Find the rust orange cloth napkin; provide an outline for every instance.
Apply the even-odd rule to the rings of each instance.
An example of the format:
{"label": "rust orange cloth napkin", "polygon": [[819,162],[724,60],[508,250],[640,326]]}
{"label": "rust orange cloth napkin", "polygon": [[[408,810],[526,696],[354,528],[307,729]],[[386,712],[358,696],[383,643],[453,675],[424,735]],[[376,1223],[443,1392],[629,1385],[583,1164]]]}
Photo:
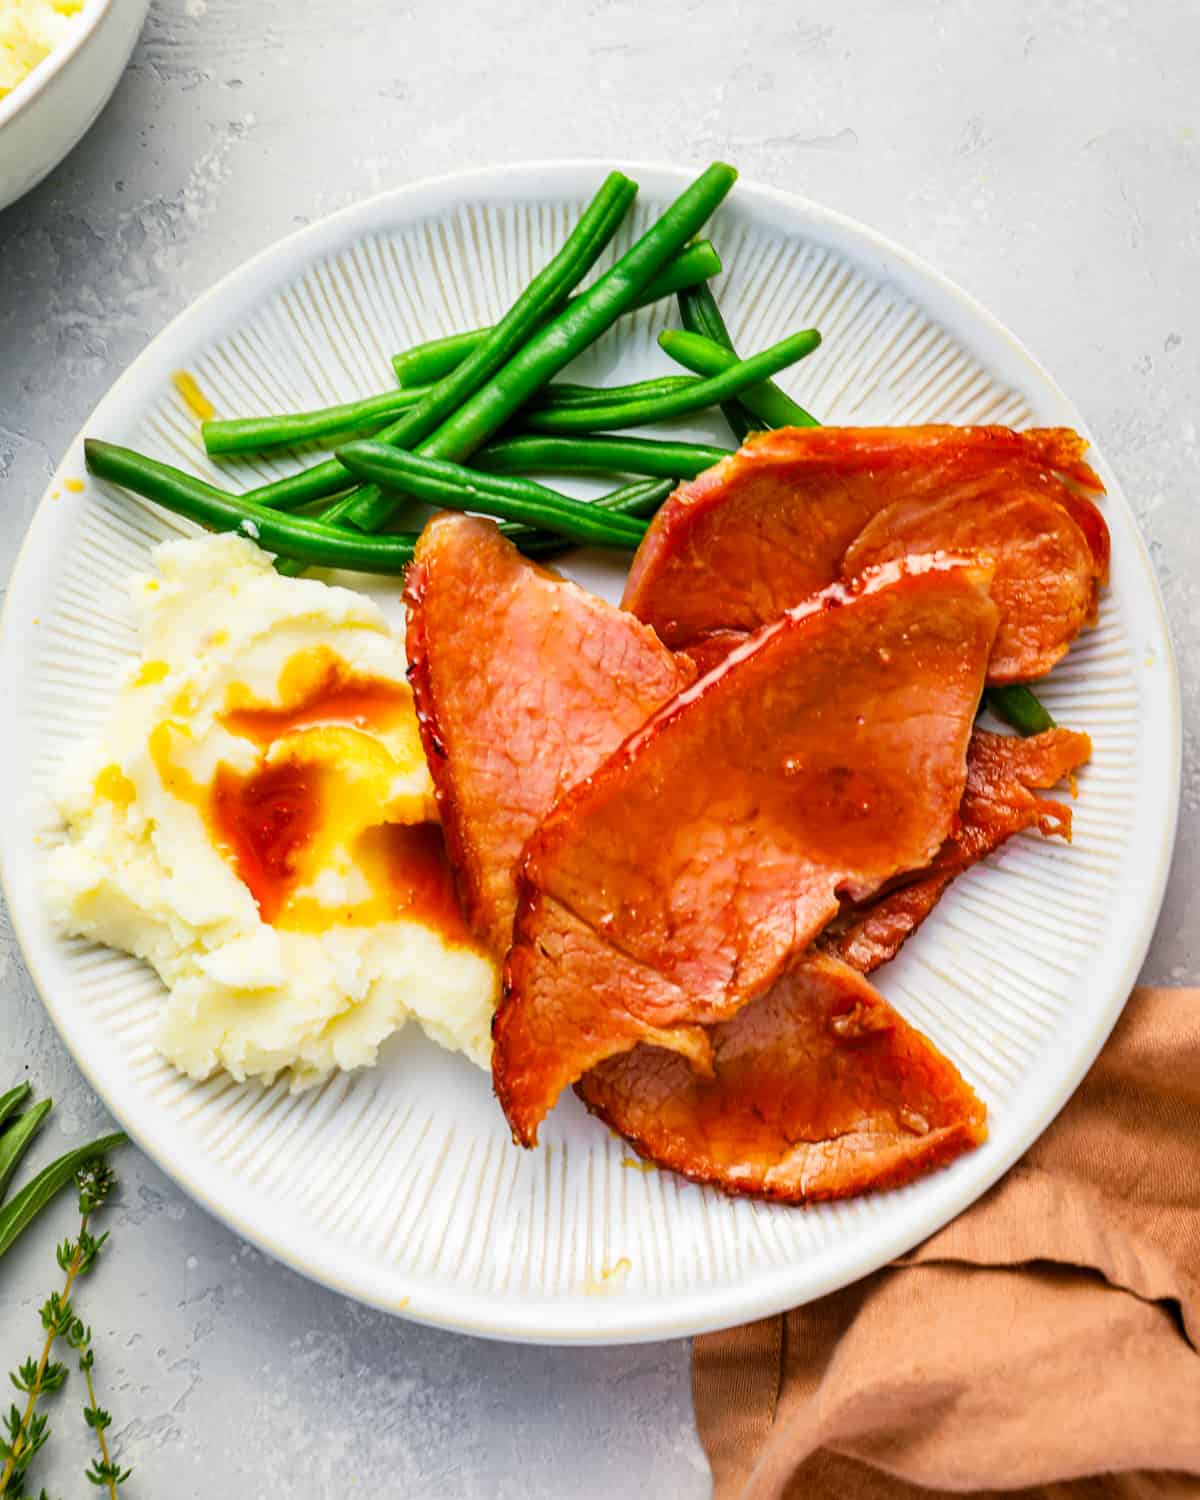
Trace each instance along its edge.
{"label": "rust orange cloth napkin", "polygon": [[1136,990],[1105,1050],[1063,1113],[1020,1163],[973,1207],[911,1254],[853,1287],[779,1317],[697,1339],[692,1357],[696,1420],[714,1472],[714,1500],[910,1500],[942,1494],[1015,1495],[1051,1500],[1200,1496],[1200,990]]}

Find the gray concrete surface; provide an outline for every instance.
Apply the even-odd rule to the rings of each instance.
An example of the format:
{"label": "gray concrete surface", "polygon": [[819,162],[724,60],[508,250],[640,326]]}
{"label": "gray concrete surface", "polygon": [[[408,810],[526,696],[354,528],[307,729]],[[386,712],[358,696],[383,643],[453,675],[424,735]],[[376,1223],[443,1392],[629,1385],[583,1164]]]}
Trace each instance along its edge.
{"label": "gray concrete surface", "polygon": [[[118,94],[87,138],[41,188],[0,216],[0,575],[5,578],[30,514],[65,444],[115,377],[169,319],[223,273],[291,229],[382,187],[466,166],[555,155],[615,155],[696,163],[720,154],[754,178],[812,195],[899,238],[970,289],[1033,346],[1082,408],[1139,511],[1164,587],[1183,670],[1188,739],[1181,835],[1167,904],[1145,973],[1154,982],[1200,981],[1200,946],[1187,918],[1200,863],[1199,696],[1190,663],[1200,646],[1200,530],[1195,489],[1200,379],[1200,8],[1191,0],[859,0],[738,3],[414,0],[158,0]],[[506,1348],[425,1331],[357,1307],[266,1261],[195,1207],[145,1161],[126,1151],[110,1256],[84,1295],[119,1450],[138,1467],[130,1496],[206,1496],[605,1497],[638,1494],[698,1500],[710,1487],[693,1431],[685,1344],[583,1352]],[[58,1102],[42,1159],[105,1120],[45,1018],[8,932],[0,930],[0,1081],[25,1074]],[[0,1267],[0,1375],[35,1343],[37,1302],[55,1281],[51,1238],[71,1224],[65,1204]],[[41,1474],[52,1493],[83,1494],[87,1448],[74,1392],[66,1394]]]}

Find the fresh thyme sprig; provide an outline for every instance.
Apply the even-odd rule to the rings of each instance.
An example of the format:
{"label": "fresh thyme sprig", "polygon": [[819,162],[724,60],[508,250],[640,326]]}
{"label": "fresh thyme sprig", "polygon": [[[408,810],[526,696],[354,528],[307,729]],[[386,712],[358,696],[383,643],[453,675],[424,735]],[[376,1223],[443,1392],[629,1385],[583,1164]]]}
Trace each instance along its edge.
{"label": "fresh thyme sprig", "polygon": [[[93,1376],[94,1354],[91,1330],[74,1312],[70,1298],[77,1279],[91,1271],[109,1235],[93,1236],[88,1228],[93,1215],[104,1205],[116,1181],[103,1158],[93,1158],[75,1171],[81,1220],[77,1238],[64,1240],[57,1250],[57,1262],[65,1277],[62,1291],[52,1292],[39,1312],[45,1336],[40,1358],[28,1357],[10,1377],[15,1387],[27,1396],[23,1413],[14,1402],[3,1424],[0,1453],[4,1466],[0,1474],[0,1497],[18,1500],[28,1466],[50,1435],[46,1415],[36,1409],[39,1398],[61,1388],[67,1377],[67,1365],[51,1358],[55,1341],[61,1338],[79,1355],[79,1367],[86,1379],[88,1404],[82,1409],[89,1428],[96,1433],[99,1449],[85,1473],[90,1482],[107,1490],[111,1500],[117,1500],[117,1489],[132,1473],[112,1460],[105,1435],[112,1416],[97,1403]],[[48,1500],[43,1491],[38,1500]]]}
{"label": "fresh thyme sprig", "polygon": [[81,1351],[79,1366],[86,1380],[89,1403],[83,1410],[88,1426],[96,1432],[100,1453],[85,1472],[87,1478],[94,1485],[107,1487],[110,1495],[115,1497],[117,1487],[130,1477],[131,1467],[122,1468],[111,1459],[105,1434],[112,1421],[110,1412],[98,1406],[93,1379],[94,1351],[91,1347],[91,1330],[81,1326],[82,1331],[77,1341],[68,1336],[73,1347]]}

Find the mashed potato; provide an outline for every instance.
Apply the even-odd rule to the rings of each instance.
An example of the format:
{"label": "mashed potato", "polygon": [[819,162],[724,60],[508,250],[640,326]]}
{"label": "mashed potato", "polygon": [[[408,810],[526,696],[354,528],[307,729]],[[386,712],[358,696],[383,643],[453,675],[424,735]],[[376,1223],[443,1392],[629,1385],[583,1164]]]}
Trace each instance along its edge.
{"label": "mashed potato", "polygon": [[198,1078],[222,1066],[239,1079],[290,1070],[293,1088],[312,1086],[335,1069],[371,1064],[381,1041],[412,1017],[435,1041],[488,1066],[497,968],[470,940],[455,902],[405,671],[404,647],[373,603],[352,591],[276,574],[267,556],[244,538],[220,536],[163,544],[153,554],[158,576],[135,580],[144,658],[125,676],[102,742],[66,771],[58,798],[69,836],[50,856],[51,907],[67,931],[126,950],[152,963],[168,988],[158,1046],[177,1067]]}
{"label": "mashed potato", "polygon": [[0,100],[12,90],[58,45],[69,35],[83,6],[83,0],[0,0]]}

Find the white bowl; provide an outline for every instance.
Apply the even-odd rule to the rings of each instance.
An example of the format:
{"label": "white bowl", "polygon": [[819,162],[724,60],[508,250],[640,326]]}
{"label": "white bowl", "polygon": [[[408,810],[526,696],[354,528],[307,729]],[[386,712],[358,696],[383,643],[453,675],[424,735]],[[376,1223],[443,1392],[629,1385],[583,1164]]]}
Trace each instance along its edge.
{"label": "white bowl", "polygon": [[0,211],[40,182],[78,143],[111,97],[141,30],[150,0],[87,0],[67,39],[52,51],[10,94],[0,101]]}

